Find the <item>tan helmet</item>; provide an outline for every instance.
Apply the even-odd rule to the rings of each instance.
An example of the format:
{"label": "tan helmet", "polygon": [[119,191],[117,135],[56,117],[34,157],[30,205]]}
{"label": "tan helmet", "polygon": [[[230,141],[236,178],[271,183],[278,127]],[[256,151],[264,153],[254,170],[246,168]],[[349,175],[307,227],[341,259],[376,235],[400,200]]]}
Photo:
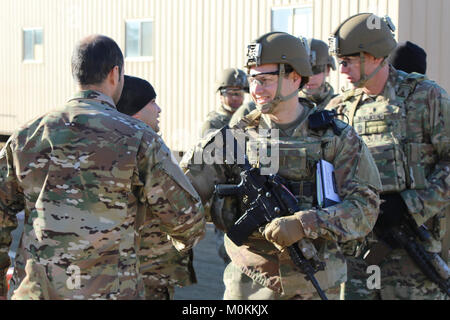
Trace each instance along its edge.
{"label": "tan helmet", "polygon": [[[277,90],[274,99],[269,103],[262,105],[256,104],[258,109],[265,113],[273,113],[275,109],[282,102],[298,96],[298,91],[308,82],[309,77],[313,75],[310,60],[310,50],[306,38],[302,37],[298,38],[287,33],[281,32],[270,32],[259,37],[249,45],[246,58],[246,65],[247,69],[256,66],[267,64],[279,64]],[[286,74],[286,65],[288,65],[302,77],[300,88],[284,97],[281,93],[282,83],[282,79]]]}
{"label": "tan helmet", "polygon": [[369,53],[376,58],[380,58],[387,57],[397,44],[393,34],[395,27],[388,16],[381,18],[371,13],[362,13],[353,16],[344,21],[333,33],[329,39],[330,43],[330,52],[339,56],[344,56],[357,54],[363,52]]}
{"label": "tan helmet", "polygon": [[311,66],[309,60],[309,49],[305,40],[283,32],[270,32],[258,38],[248,46],[248,50],[246,58],[246,67],[258,66],[264,64],[285,64],[289,65],[301,76],[308,77],[312,75]]}
{"label": "tan helmet", "polygon": [[[353,84],[357,87],[362,87],[386,65],[386,59],[390,53],[397,45],[394,35],[395,27],[388,15],[382,18],[370,13],[362,13],[353,16],[344,21],[329,38],[330,52],[338,56],[360,55],[360,80]],[[364,53],[367,53],[376,58],[383,58],[383,61],[368,75],[365,74],[365,58]]]}
{"label": "tan helmet", "polygon": [[[302,37],[298,38],[284,32],[269,32],[259,37],[248,46],[246,61],[246,65],[247,69],[265,64],[278,64],[278,82],[277,91],[272,101],[263,105],[259,105],[255,102],[258,109],[264,113],[273,113],[280,103],[298,96],[298,91],[309,81],[309,77],[313,75],[310,60],[310,53],[307,39]],[[287,74],[286,64],[293,68],[302,78],[300,86],[297,90],[286,96],[281,95],[282,79]]]}
{"label": "tan helmet", "polygon": [[228,68],[224,70],[223,71],[221,77],[218,82],[217,85],[217,91],[227,87],[238,87],[248,92],[248,82],[246,73],[244,71],[237,68]]}
{"label": "tan helmet", "polygon": [[[330,66],[334,70],[336,70],[336,66],[334,58],[329,54],[329,47],[324,41],[316,39],[310,38],[308,40],[308,44],[310,48],[311,64],[314,72],[315,67]],[[316,72],[319,73],[321,72]]]}

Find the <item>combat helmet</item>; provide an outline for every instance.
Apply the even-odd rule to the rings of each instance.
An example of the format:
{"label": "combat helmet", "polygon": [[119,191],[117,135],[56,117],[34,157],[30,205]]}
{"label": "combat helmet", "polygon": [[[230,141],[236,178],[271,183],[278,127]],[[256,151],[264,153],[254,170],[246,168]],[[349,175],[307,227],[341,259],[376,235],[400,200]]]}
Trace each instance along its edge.
{"label": "combat helmet", "polygon": [[281,32],[270,32],[259,37],[249,45],[246,57],[246,68],[249,69],[255,66],[259,66],[265,64],[279,64],[278,85],[277,92],[274,99],[269,103],[262,106],[256,105],[260,110],[266,113],[271,113],[279,103],[290,99],[298,94],[298,90],[287,96],[282,96],[281,91],[282,79],[286,73],[286,65],[291,66],[302,78],[302,85],[306,84],[309,77],[313,75],[310,62],[310,52],[306,38],[302,37],[298,38],[287,33]]}
{"label": "combat helmet", "polygon": [[381,18],[371,13],[361,13],[350,17],[343,22],[332,34],[329,39],[330,52],[335,55],[340,56],[346,56],[359,54],[361,58],[361,78],[355,86],[361,87],[381,69],[385,63],[385,59],[373,73],[367,76],[364,73],[364,52],[368,53],[376,58],[382,58],[386,59],[390,53],[397,45],[394,35],[395,27],[388,15]]}
{"label": "combat helmet", "polygon": [[300,76],[308,77],[312,75],[311,66],[309,60],[309,48],[306,42],[305,38],[298,38],[287,33],[281,32],[270,32],[256,39],[248,46],[248,50],[246,58],[246,67],[258,66],[264,64],[289,64]]}
{"label": "combat helmet", "polygon": [[308,44],[310,48],[310,53],[312,70],[314,74],[320,73],[325,71],[324,66],[330,66],[334,70],[336,70],[336,66],[334,58],[329,54],[329,47],[324,41],[316,39],[310,38],[308,40]]}
{"label": "combat helmet", "polygon": [[237,68],[228,68],[224,70],[223,71],[221,77],[217,83],[217,91],[227,87],[237,87],[241,88],[245,91],[248,92],[248,85],[247,76],[245,72],[244,71]]}

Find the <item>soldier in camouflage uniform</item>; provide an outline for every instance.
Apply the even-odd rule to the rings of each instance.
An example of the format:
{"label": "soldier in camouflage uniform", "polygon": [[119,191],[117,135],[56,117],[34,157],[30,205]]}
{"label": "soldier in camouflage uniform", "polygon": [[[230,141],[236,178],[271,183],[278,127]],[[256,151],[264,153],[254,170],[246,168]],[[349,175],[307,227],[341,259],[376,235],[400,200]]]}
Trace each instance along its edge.
{"label": "soldier in camouflage uniform", "polygon": [[201,137],[203,137],[211,130],[219,129],[228,124],[234,112],[243,105],[245,92],[248,92],[248,84],[247,77],[244,71],[236,68],[230,68],[223,70],[221,77],[217,85],[217,91],[220,92],[220,100],[221,104],[219,108],[209,113],[202,127]]}
{"label": "soldier in camouflage uniform", "polygon": [[[337,242],[363,237],[369,233],[375,224],[379,207],[378,191],[381,186],[377,169],[367,148],[351,127],[338,120],[333,122],[336,127],[336,134],[331,125],[316,131],[310,128],[308,122],[309,116],[319,111],[309,101],[298,97],[299,90],[308,82],[308,77],[312,75],[311,67],[306,49],[306,41],[282,32],[273,32],[262,36],[249,46],[246,64],[249,71],[250,93],[258,108],[242,119],[231,131],[242,131],[248,139],[245,150],[250,162],[255,166],[261,166],[262,159],[253,144],[261,142],[270,150],[274,145],[279,145],[279,155],[275,154],[272,159],[279,164],[278,174],[286,180],[289,187],[298,199],[301,210],[292,215],[276,219],[266,225],[264,230],[255,231],[242,246],[237,246],[225,235],[225,246],[231,262],[224,271],[225,292],[224,299],[319,299],[315,289],[290,259],[285,247],[307,238],[317,247],[318,256],[326,265],[325,270],[316,273],[316,277],[330,299],[339,299],[339,285],[346,280],[346,265],[344,257],[340,252]],[[212,197],[215,184],[226,182],[234,166],[217,163],[211,164],[201,163],[198,156],[204,154],[213,133],[188,152],[180,164],[205,203]],[[321,158],[334,165],[338,192],[342,202],[323,209],[316,204],[316,164]],[[269,140],[264,143],[261,134],[271,128]]]}
{"label": "soldier in camouflage uniform", "polygon": [[329,75],[331,69],[336,70],[334,58],[329,55],[328,45],[320,40],[311,38],[307,40],[310,50],[312,70],[313,74],[303,90],[300,91],[300,97],[310,100],[315,103],[319,110],[323,110],[330,100],[336,96],[332,87],[326,80]]}
{"label": "soldier in camouflage uniform", "polygon": [[[433,238],[421,244],[430,252],[439,253],[445,232],[445,209],[449,207],[450,151],[450,108],[448,95],[441,87],[421,74],[415,73],[408,74],[394,68],[386,62],[386,58],[397,44],[392,33],[395,29],[388,17],[380,18],[371,14],[358,14],[347,19],[338,27],[330,39],[330,47],[339,59],[342,73],[346,75],[354,87],[331,101],[327,108],[344,114],[356,131],[367,144],[379,168],[383,189],[381,196],[380,216],[372,236],[357,243],[349,244],[347,249],[349,272],[349,280],[343,287],[342,295],[347,299],[441,299],[445,297],[436,284],[427,279],[404,250],[393,241],[385,231],[400,224],[403,215],[412,217],[417,226],[427,225]],[[381,290],[371,290],[366,286],[367,274],[366,269],[369,264],[381,267]],[[367,256],[362,260],[365,243],[370,250]]]}
{"label": "soldier in camouflage uniform", "polygon": [[[174,285],[183,286],[189,285],[196,282],[195,274],[192,263],[192,249],[186,254],[182,254],[176,250],[166,233],[161,230],[161,219],[148,208],[146,214],[141,235],[141,239],[140,248],[138,254],[140,262],[140,271],[142,275],[145,286],[145,298],[148,300],[168,300],[173,299],[175,289]],[[158,118],[161,110],[156,101],[156,93],[152,85],[144,79],[125,75],[124,86],[121,97],[117,105],[117,110],[132,117],[142,121],[151,127],[155,132],[159,132],[159,122]]]}
{"label": "soldier in camouflage uniform", "polygon": [[243,118],[256,108],[256,106],[253,102],[249,102],[249,103],[244,104],[235,111],[232,116],[229,122],[229,126],[232,127],[235,125]]}
{"label": "soldier in camouflage uniform", "polygon": [[[144,297],[143,282],[139,272],[138,251],[140,225],[147,208],[162,219],[162,230],[168,233],[178,250],[189,250],[204,232],[204,211],[198,195],[175,162],[171,161],[170,151],[159,136],[144,123],[118,112],[115,105],[119,99],[123,88],[123,55],[118,46],[112,39],[99,35],[86,37],[76,45],[72,58],[72,72],[81,90],[63,106],[52,110],[19,128],[10,138],[0,154],[0,275],[3,280],[9,264],[8,250],[11,242],[10,232],[17,227],[16,213],[25,209],[24,230],[17,253],[14,272],[8,297],[14,299],[139,299]],[[5,285],[1,282],[0,295],[6,295]]]}
{"label": "soldier in camouflage uniform", "polygon": [[[228,124],[232,116],[238,108],[248,105],[248,104],[243,105],[245,92],[248,92],[248,84],[247,77],[244,71],[236,68],[228,68],[223,71],[220,79],[217,85],[217,89],[220,93],[220,98],[221,104],[219,108],[209,113],[203,125],[201,135],[203,137],[213,130],[219,129]],[[210,213],[215,220],[217,217],[230,216],[234,217],[236,214],[237,200],[231,197],[224,199],[214,197],[206,207],[210,207]],[[229,263],[229,258],[225,251],[224,242],[224,235],[222,230],[216,227],[214,232],[218,254],[224,261],[225,263]]]}
{"label": "soldier in camouflage uniform", "polygon": [[[335,97],[336,95],[333,88],[326,80],[329,75],[331,69],[336,70],[334,58],[329,55],[328,45],[321,40],[309,38],[308,42],[311,58],[311,62],[313,75],[309,78],[309,82],[305,86],[300,92],[299,97],[310,100],[315,103],[318,109],[320,110],[324,109],[331,99]],[[251,112],[251,111],[257,107],[253,104],[242,106],[234,113],[229,123],[230,127],[238,123],[238,121]]]}

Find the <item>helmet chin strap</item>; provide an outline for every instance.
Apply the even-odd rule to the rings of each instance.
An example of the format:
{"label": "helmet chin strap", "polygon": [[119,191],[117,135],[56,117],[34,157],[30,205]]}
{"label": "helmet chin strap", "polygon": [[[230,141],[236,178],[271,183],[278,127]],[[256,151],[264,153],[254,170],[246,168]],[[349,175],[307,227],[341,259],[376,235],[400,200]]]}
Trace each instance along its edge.
{"label": "helmet chin strap", "polygon": [[355,83],[354,86],[358,88],[360,88],[364,87],[367,82],[376,75],[381,68],[386,64],[386,59],[384,58],[383,60],[377,68],[369,75],[365,75],[365,57],[363,52],[360,52],[360,80]]}
{"label": "helmet chin strap", "polygon": [[237,110],[223,103],[222,106],[223,109],[231,113],[233,113]]}
{"label": "helmet chin strap", "polygon": [[324,77],[321,84],[318,88],[309,90],[305,88],[302,89],[302,93],[310,97],[313,97],[313,99],[318,98],[325,92],[327,87],[326,84],[326,77]]}
{"label": "helmet chin strap", "polygon": [[257,109],[261,111],[263,113],[267,113],[271,114],[280,103],[288,100],[298,95],[299,90],[296,90],[292,93],[287,96],[282,96],[281,94],[282,80],[286,73],[285,70],[285,66],[284,64],[280,64],[279,70],[279,74],[277,90],[276,94],[274,98],[271,102],[261,105],[257,104]]}

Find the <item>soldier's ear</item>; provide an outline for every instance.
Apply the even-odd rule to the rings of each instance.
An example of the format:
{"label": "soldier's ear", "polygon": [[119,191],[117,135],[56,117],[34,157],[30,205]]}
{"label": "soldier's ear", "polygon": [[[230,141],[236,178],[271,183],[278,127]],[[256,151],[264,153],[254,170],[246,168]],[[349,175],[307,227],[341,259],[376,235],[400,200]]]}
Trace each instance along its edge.
{"label": "soldier's ear", "polygon": [[120,81],[120,76],[121,76],[119,71],[119,67],[118,66],[114,66],[108,74],[106,79],[111,85],[116,86]]}
{"label": "soldier's ear", "polygon": [[300,85],[302,77],[295,71],[294,71],[290,74],[292,75],[292,80],[295,82],[299,81],[298,82]]}

